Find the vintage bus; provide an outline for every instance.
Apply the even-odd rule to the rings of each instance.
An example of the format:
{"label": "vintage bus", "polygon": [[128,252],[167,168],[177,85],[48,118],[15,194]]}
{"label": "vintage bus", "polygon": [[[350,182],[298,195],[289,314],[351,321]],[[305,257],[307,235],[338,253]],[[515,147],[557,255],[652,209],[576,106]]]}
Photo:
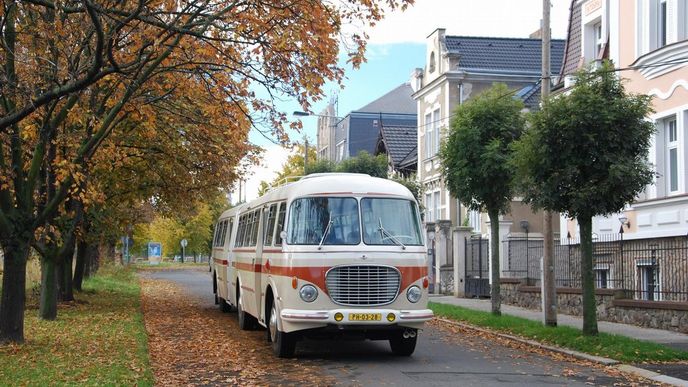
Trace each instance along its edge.
{"label": "vintage bus", "polygon": [[408,189],[395,182],[360,174],[327,173],[309,175],[298,181],[271,189],[267,194],[253,201],[231,209],[222,214],[216,225],[211,271],[216,299],[224,312],[236,307],[240,329],[247,330],[262,326],[267,328],[267,339],[271,342],[275,354],[280,357],[293,357],[297,341],[305,337],[322,338],[351,337],[363,339],[388,340],[394,354],[409,356],[415,349],[418,331],[434,314],[427,307],[428,294],[427,257],[417,203]]}

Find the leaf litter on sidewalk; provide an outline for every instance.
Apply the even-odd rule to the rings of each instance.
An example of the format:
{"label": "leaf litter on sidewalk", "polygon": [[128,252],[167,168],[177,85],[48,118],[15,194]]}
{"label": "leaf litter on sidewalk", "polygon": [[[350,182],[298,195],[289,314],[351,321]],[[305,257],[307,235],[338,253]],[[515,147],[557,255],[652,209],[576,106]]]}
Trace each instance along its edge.
{"label": "leaf litter on sidewalk", "polygon": [[149,335],[149,349],[156,385],[239,385],[243,386],[260,385],[332,385],[336,382],[328,375],[323,375],[315,363],[296,359],[280,359],[273,356],[270,345],[267,341],[265,330],[249,331],[240,331],[234,314],[223,314],[216,308],[210,308],[202,301],[189,296],[176,285],[166,281],[142,278],[142,303],[146,328]]}

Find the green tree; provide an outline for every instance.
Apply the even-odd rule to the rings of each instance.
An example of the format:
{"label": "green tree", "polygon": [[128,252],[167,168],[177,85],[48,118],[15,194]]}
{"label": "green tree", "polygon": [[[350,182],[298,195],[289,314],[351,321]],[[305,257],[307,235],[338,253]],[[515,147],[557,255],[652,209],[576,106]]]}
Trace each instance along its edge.
{"label": "green tree", "polygon": [[360,151],[356,156],[344,160],[337,165],[336,172],[357,173],[367,174],[374,177],[387,178],[388,174],[388,165],[386,156],[382,154],[380,155],[374,156],[365,151]]}
{"label": "green tree", "polygon": [[524,125],[524,119],[521,113],[524,104],[513,96],[505,84],[495,84],[489,89],[464,104],[458,106],[445,140],[440,151],[443,177],[452,195],[458,198],[470,209],[488,212],[491,226],[491,288],[492,314],[501,315],[499,248],[499,215],[507,212],[513,195],[511,180],[512,171],[508,162],[511,155],[510,144],[521,136]]}
{"label": "green tree", "polygon": [[[305,149],[304,144],[296,143],[293,147],[290,154],[275,178],[269,183],[262,180],[259,186],[258,195],[260,196],[266,193],[271,186],[276,186],[282,183],[286,178],[303,176],[305,175],[304,168],[304,157]],[[308,156],[309,160],[316,160],[317,152],[315,147],[308,147]]]}
{"label": "green tree", "polygon": [[631,95],[626,92],[611,63],[607,62],[599,70],[578,72],[573,90],[566,94],[557,96],[545,102],[541,110],[531,116],[531,127],[515,146],[514,164],[516,168],[520,190],[525,200],[537,207],[559,212],[578,220],[581,235],[584,335],[594,335],[598,333],[593,275],[592,236],[592,217],[617,213],[653,180],[653,171],[647,160],[654,125],[645,118],[651,113],[650,97],[643,95]]}
{"label": "green tree", "polygon": [[408,177],[396,176],[390,177],[390,179],[405,186],[411,192],[421,208],[422,212],[423,204],[422,197],[424,193],[424,188],[417,178],[415,174]]}

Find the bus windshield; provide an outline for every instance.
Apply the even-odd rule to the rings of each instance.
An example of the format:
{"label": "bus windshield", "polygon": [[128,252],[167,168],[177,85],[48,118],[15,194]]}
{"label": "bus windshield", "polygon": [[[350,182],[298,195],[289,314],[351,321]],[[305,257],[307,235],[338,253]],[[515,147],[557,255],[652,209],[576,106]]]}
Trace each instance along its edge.
{"label": "bus windshield", "polygon": [[360,243],[360,224],[357,199],[353,198],[331,197],[308,197],[294,200],[291,205],[290,210],[287,243],[297,245],[356,245]]}
{"label": "bus windshield", "polygon": [[364,242],[369,245],[422,245],[422,241],[418,218],[414,203],[410,200],[402,199],[380,198],[363,198],[361,201],[361,212],[363,220],[363,228]]}

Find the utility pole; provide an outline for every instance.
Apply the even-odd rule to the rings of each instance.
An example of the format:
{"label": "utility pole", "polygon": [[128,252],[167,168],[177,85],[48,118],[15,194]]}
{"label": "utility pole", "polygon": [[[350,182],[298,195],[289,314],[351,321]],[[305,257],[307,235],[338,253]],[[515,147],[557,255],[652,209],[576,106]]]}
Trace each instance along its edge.
{"label": "utility pole", "polygon": [[[552,211],[546,210],[544,216],[544,242],[542,268],[542,304],[544,324],[547,326],[557,326],[557,299],[555,283],[554,237],[553,236]],[[550,18],[550,0],[543,0],[542,42],[542,69],[541,92],[541,101],[545,101],[549,97],[550,91],[550,51],[551,41]]]}
{"label": "utility pole", "polygon": [[306,134],[304,134],[304,146],[305,150],[304,159],[304,175],[308,174],[307,173],[308,155],[308,138]]}

